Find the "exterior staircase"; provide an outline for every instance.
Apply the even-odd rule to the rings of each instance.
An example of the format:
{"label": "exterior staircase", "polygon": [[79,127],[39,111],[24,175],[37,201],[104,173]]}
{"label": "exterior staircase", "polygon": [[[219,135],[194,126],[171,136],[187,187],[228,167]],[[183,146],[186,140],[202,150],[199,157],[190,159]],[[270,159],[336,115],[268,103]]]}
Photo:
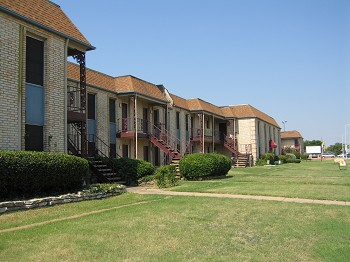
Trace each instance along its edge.
{"label": "exterior staircase", "polygon": [[238,157],[237,155],[236,160],[234,164],[234,167],[239,168],[244,168],[248,166],[249,164],[249,155],[243,154],[238,154]]}
{"label": "exterior staircase", "polygon": [[[89,168],[96,177],[99,182],[104,183],[112,183],[125,184],[125,182],[119,177],[115,171],[111,162],[111,159],[107,156],[105,152],[110,152],[110,147],[94,134],[92,138],[89,134],[89,138],[95,141],[95,147],[93,152],[89,152],[88,156],[82,156],[79,142],[80,132],[78,128],[73,125],[73,129],[74,135],[68,136],[68,140],[67,142],[68,150],[71,154],[85,158],[89,164]],[[102,158],[110,160],[108,161],[102,161]]]}
{"label": "exterior staircase", "polygon": [[225,135],[224,136],[224,145],[234,156],[234,167],[239,168],[244,168],[249,166],[249,162],[250,156],[249,154],[244,154],[240,153],[237,149],[237,144],[235,140]]}
{"label": "exterior staircase", "polygon": [[171,134],[171,133],[164,128],[160,128],[156,126],[154,126],[153,131],[149,136],[149,138],[150,142],[156,146],[161,150],[171,157],[172,160],[180,160],[182,156],[180,152],[177,150],[177,146],[180,142],[177,138],[172,135]]}
{"label": "exterior staircase", "polygon": [[88,160],[90,169],[96,176],[100,183],[112,183],[125,184],[125,181],[122,181],[122,178],[118,177],[118,176],[114,169],[112,165],[105,163],[97,156],[92,156],[85,158]]}

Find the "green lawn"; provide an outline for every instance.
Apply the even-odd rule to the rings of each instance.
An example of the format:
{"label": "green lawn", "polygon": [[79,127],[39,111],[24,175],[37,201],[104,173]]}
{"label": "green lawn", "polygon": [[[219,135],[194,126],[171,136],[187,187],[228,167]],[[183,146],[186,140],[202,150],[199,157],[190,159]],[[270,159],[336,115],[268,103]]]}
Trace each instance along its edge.
{"label": "green lawn", "polygon": [[350,207],[316,205],[263,201],[190,197],[140,196],[132,194],[124,195],[103,200],[91,201],[4,215],[0,217],[1,228],[6,228],[78,214],[97,209],[108,208],[142,201],[146,201],[142,204],[114,209],[69,220],[56,222],[11,232],[0,233],[0,255],[2,261],[189,261],[346,261],[350,256],[349,234],[350,230]]}
{"label": "green lawn", "polygon": [[[141,195],[127,193],[120,196],[99,200],[89,201],[1,215],[0,219],[0,261],[191,261],[347,261],[350,256],[350,206],[341,206],[235,199],[200,197]],[[236,192],[229,186],[237,184],[241,194],[244,188],[240,184],[253,184],[245,188],[247,193],[255,192],[260,195],[268,190],[258,190],[258,184],[268,187],[269,180],[274,184],[274,196],[279,192],[284,193],[280,186],[285,186],[289,195],[298,185],[297,181],[304,186],[299,190],[301,197],[307,197],[308,192],[301,193],[308,184],[313,186],[322,185],[327,191],[337,195],[338,187],[347,187],[349,192],[349,172],[336,170],[336,166],[329,162],[319,163],[314,162],[270,168],[259,167],[248,169],[236,169],[232,171],[233,177],[221,180],[197,182],[183,182],[179,189],[183,190],[191,187],[198,191],[209,192]],[[1,232],[21,226],[30,227],[8,232]],[[332,199],[326,193],[325,198]],[[322,194],[321,189],[316,195]]]}
{"label": "green lawn", "polygon": [[229,178],[204,181],[181,181],[179,186],[171,189],[175,191],[202,192],[234,194],[257,195],[317,199],[337,200],[350,201],[350,168],[347,170],[339,170],[338,165],[330,161],[313,161],[303,162],[299,164],[286,164],[274,167],[266,167],[262,166],[243,169],[230,169]]}

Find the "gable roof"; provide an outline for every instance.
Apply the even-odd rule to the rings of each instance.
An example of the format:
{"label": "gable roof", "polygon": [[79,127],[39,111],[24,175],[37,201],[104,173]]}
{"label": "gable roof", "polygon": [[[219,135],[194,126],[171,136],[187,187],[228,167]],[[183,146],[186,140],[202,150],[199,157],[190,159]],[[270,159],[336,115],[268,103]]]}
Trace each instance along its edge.
{"label": "gable roof", "polygon": [[175,95],[171,93],[170,94],[170,95],[173,101],[173,105],[177,107],[184,108],[182,109],[190,110],[186,99],[183,98]]}
{"label": "gable roof", "polygon": [[[94,87],[106,89],[110,91],[115,92],[119,94],[132,93],[137,93],[144,96],[158,100],[166,103],[167,101],[163,93],[156,85],[130,75],[117,77],[113,77],[99,72],[91,69],[86,68],[86,84]],[[76,81],[80,81],[80,69],[79,65],[69,62],[68,61],[67,74],[68,78]]]}
{"label": "gable roof", "polygon": [[191,111],[207,111],[207,112],[216,114],[217,116],[224,117],[224,115],[220,107],[217,106],[198,98],[193,98],[195,99],[188,99],[187,102],[188,106]]}
{"label": "gable roof", "polygon": [[243,105],[229,106],[229,107],[234,114],[235,114],[237,118],[258,118],[262,120],[279,128],[281,127],[277,124],[277,123],[274,118],[271,117],[252,106],[248,104],[247,105]]}
{"label": "gable roof", "polygon": [[128,75],[124,76],[120,76],[115,78],[115,90],[119,93],[128,93],[133,92],[144,95],[151,98],[155,98],[164,102],[168,102],[163,92],[159,89],[157,85],[151,83],[138,78],[131,75]]}
{"label": "gable roof", "polygon": [[281,132],[281,139],[296,138],[303,138],[299,132],[295,130],[291,130],[293,131],[287,131]]}
{"label": "gable roof", "polygon": [[58,5],[48,0],[0,0],[0,10],[13,16],[59,35],[63,36],[86,47],[89,50],[96,49],[89,42]]}

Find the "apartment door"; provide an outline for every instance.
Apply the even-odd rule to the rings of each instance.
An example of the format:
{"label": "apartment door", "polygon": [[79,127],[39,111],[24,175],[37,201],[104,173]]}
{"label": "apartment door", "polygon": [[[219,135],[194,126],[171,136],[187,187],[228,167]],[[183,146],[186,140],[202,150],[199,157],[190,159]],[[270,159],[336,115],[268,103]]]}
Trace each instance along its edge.
{"label": "apartment door", "polygon": [[126,103],[122,103],[122,131],[124,132],[128,131],[128,105]]}
{"label": "apartment door", "polygon": [[110,130],[110,157],[116,158],[116,101],[113,99],[109,99],[109,112]]}
{"label": "apartment door", "polygon": [[129,156],[129,150],[127,149],[129,149],[128,145],[124,145],[126,144],[122,145],[122,157],[124,158],[128,158]]}
{"label": "apartment door", "polygon": [[160,152],[158,147],[154,147],[154,164],[155,166],[159,166],[160,164]]}
{"label": "apartment door", "polygon": [[154,135],[158,137],[159,139],[160,133],[159,117],[159,110],[157,109],[158,110],[154,110],[153,113],[153,119],[154,131]]}
{"label": "apartment door", "polygon": [[143,133],[148,133],[148,110],[147,108],[143,108],[143,120],[142,124],[143,128]]}
{"label": "apartment door", "polygon": [[227,134],[227,124],[225,123],[219,123],[219,131],[220,135],[220,139],[222,142]]}
{"label": "apartment door", "polygon": [[96,95],[94,94],[88,94],[88,113],[87,111],[88,117],[88,154],[91,155],[95,155],[96,153]]}

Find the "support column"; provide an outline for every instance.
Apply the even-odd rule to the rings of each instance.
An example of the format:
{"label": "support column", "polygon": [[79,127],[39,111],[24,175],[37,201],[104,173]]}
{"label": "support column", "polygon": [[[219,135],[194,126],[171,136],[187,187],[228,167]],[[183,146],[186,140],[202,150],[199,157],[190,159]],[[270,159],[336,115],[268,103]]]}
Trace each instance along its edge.
{"label": "support column", "polygon": [[73,57],[79,63],[80,67],[80,111],[85,115],[84,119],[86,120],[80,122],[81,142],[81,153],[82,157],[88,156],[87,155],[88,151],[87,144],[87,134],[86,113],[86,60],[85,53],[77,50]]}

